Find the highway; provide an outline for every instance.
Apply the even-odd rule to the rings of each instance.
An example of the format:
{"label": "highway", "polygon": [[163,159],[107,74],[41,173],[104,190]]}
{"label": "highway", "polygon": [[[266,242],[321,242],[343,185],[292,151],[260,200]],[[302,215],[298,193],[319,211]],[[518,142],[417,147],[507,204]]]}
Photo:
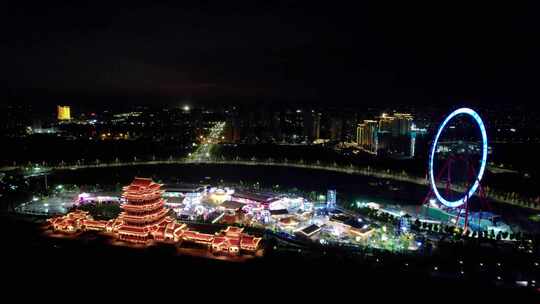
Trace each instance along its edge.
{"label": "highway", "polygon": [[207,160],[211,158],[212,148],[217,144],[221,142],[225,125],[225,122],[219,122],[210,127],[209,134],[205,137],[201,135],[201,142],[194,152],[190,153],[187,158],[187,160],[191,160],[200,161]]}

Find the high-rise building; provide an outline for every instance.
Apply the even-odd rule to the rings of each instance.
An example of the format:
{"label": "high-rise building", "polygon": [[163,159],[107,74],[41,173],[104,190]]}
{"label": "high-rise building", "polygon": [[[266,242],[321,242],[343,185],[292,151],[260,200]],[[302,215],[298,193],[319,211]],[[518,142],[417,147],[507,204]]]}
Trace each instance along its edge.
{"label": "high-rise building", "polygon": [[320,131],[321,113],[312,110],[310,111],[305,111],[304,120],[304,136],[310,141],[312,141],[320,138]]}
{"label": "high-rise building", "polygon": [[321,113],[318,112],[314,114],[314,123],[313,136],[315,140],[320,139],[321,136],[320,135],[321,117]]}
{"label": "high-rise building", "polygon": [[57,119],[61,121],[69,120],[71,119],[70,110],[70,106],[64,106],[58,105],[57,108]]}
{"label": "high-rise building", "polygon": [[365,131],[366,133],[365,124],[363,123],[361,123],[357,125],[357,145],[362,146],[363,140],[363,135]]}
{"label": "high-rise building", "polygon": [[394,117],[389,115],[385,113],[383,113],[379,118],[379,131],[384,132],[392,132],[393,126],[395,119]]}
{"label": "high-rise building", "polygon": [[406,136],[410,135],[413,121],[413,117],[411,114],[407,113],[395,113],[394,116],[395,117],[393,131],[393,135],[396,136]]}
{"label": "high-rise building", "polygon": [[412,138],[412,134],[413,118],[412,114],[406,113],[394,113],[394,115],[390,115],[383,113],[379,118],[379,129],[378,136],[379,142],[378,149],[393,155],[406,156],[414,155],[414,151],[411,150]]}
{"label": "high-rise building", "polygon": [[364,122],[358,125],[357,130],[357,141],[358,145],[371,152],[376,153],[378,149],[378,122],[374,120],[364,120]]}
{"label": "high-rise building", "polygon": [[355,141],[355,136],[358,120],[358,115],[355,113],[346,113],[344,116],[343,124],[342,139],[344,141],[350,143]]}
{"label": "high-rise building", "polygon": [[330,140],[335,141],[340,141],[342,138],[343,125],[343,121],[341,118],[337,117],[332,117],[330,121]]}
{"label": "high-rise building", "polygon": [[379,118],[379,132],[390,132],[393,137],[408,135],[410,134],[413,120],[413,116],[408,113],[395,113],[394,115],[390,115],[383,113]]}

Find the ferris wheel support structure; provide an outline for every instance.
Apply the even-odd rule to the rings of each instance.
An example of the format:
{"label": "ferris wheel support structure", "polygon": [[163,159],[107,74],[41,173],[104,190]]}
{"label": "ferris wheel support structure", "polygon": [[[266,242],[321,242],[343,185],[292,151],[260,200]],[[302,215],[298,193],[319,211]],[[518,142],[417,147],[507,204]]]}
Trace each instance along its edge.
{"label": "ferris wheel support structure", "polygon": [[[464,219],[464,231],[468,229],[469,209],[469,202],[478,189],[481,204],[489,207],[486,200],[485,192],[482,186],[481,181],[484,174],[487,162],[488,142],[486,130],[483,122],[478,113],[469,108],[461,108],[454,111],[447,116],[438,128],[436,135],[430,150],[427,178],[429,178],[430,185],[430,189],[421,206],[428,204],[431,198],[435,198],[443,205],[448,208],[455,209],[459,209],[456,218],[456,224],[458,227],[462,211],[465,210]],[[477,173],[469,161],[469,159],[462,156],[451,156],[445,161],[436,177],[434,170],[434,162],[437,151],[437,146],[442,133],[450,121],[458,115],[467,115],[473,118],[473,119],[480,130],[482,143],[482,156],[480,162],[480,167]],[[452,164],[457,160],[466,161],[467,182],[474,176],[474,180],[471,185],[466,185],[466,189],[463,194],[459,199],[451,200],[447,199],[452,191],[452,179],[451,170]],[[441,178],[446,171],[447,175],[445,189],[445,197],[441,195],[437,187]],[[480,225],[481,212],[478,219]]]}

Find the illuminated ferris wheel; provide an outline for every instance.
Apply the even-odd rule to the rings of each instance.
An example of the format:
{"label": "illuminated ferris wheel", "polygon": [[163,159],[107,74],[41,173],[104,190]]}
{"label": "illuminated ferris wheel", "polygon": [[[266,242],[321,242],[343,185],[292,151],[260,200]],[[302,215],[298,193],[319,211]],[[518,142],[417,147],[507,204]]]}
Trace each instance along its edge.
{"label": "illuminated ferris wheel", "polygon": [[[459,108],[448,115],[441,124],[438,129],[429,152],[428,172],[430,185],[430,191],[424,200],[424,204],[429,200],[434,198],[446,208],[453,209],[459,208],[456,221],[459,225],[459,217],[463,210],[465,211],[464,226],[467,227],[468,222],[469,200],[479,190],[482,197],[484,193],[480,183],[485,171],[488,152],[488,140],[485,126],[478,113],[469,108]],[[469,125],[463,122],[463,118],[469,118],[481,136],[475,135],[473,140],[454,139],[446,141],[442,139],[453,129],[459,128],[472,131]],[[445,192],[438,189],[445,185]],[[457,176],[462,176],[461,180]]]}

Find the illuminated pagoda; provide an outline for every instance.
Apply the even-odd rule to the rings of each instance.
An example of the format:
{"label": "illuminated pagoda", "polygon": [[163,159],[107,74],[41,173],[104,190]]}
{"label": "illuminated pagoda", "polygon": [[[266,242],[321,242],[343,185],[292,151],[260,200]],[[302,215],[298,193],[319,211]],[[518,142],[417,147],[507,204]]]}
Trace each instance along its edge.
{"label": "illuminated pagoda", "polygon": [[173,219],[167,216],[169,210],[164,207],[165,202],[162,198],[163,191],[160,184],[154,183],[151,179],[145,178],[135,178],[131,184],[123,188],[123,196],[127,202],[120,207],[124,210],[118,218],[122,223],[118,230],[118,239],[136,243],[146,243],[153,239],[161,241],[169,238],[174,239],[174,233],[165,233],[168,231],[174,231],[182,228]]}
{"label": "illuminated pagoda", "polygon": [[89,231],[100,232],[110,236],[114,236],[120,240],[127,242],[149,245],[162,242],[170,243],[191,242],[206,246],[214,253],[224,253],[236,255],[242,252],[253,253],[257,251],[262,239],[243,232],[243,228],[229,226],[219,233],[208,234],[190,230],[186,224],[180,223],[168,216],[169,209],[165,207],[166,202],[162,197],[163,191],[160,184],[154,183],[151,179],[143,178],[135,178],[131,184],[123,188],[123,196],[127,202],[120,207],[124,210],[117,218],[106,220],[95,220],[87,211],[75,210],[65,215],[52,218],[47,220],[48,224],[55,232],[74,233]]}

